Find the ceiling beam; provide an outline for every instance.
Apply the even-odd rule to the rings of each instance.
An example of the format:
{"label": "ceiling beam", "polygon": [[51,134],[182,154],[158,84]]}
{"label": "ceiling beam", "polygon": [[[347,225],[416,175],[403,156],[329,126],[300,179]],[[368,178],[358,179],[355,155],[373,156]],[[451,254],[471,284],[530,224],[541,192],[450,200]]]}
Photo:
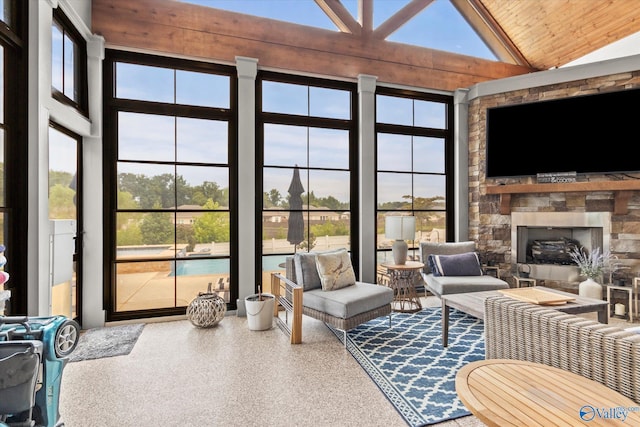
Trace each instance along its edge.
{"label": "ceiling beam", "polygon": [[383,40],[401,27],[432,3],[435,0],[413,0],[410,2],[381,24],[373,31],[373,36],[374,38]]}
{"label": "ceiling beam", "polygon": [[482,0],[451,0],[451,2],[478,35],[500,60],[506,62],[530,67],[530,63],[495,20],[482,3]]}
{"label": "ceiling beam", "polygon": [[373,0],[358,0],[358,20],[362,28],[364,35],[371,35],[373,30]]}
{"label": "ceiling beam", "polygon": [[107,48],[130,50],[231,65],[235,64],[238,56],[257,58],[261,69],[279,70],[288,73],[318,76],[356,82],[359,74],[375,75],[378,82],[446,91],[452,91],[482,82],[532,72],[528,68],[383,40],[367,39],[340,32],[263,18],[169,0],[92,0],[92,30],[105,38]]}
{"label": "ceiling beam", "polygon": [[360,35],[362,28],[358,22],[353,17],[350,13],[342,4],[340,0],[315,0],[315,2],[338,28],[342,32],[356,35]]}

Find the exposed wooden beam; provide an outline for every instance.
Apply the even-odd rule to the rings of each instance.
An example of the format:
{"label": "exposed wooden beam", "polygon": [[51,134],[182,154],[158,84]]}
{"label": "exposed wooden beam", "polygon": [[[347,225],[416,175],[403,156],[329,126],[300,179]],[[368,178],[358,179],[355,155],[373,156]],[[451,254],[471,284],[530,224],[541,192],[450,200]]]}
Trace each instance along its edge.
{"label": "exposed wooden beam", "polygon": [[435,0],[413,0],[406,5],[376,28],[373,32],[373,36],[374,38],[383,40],[401,27],[432,3]]}
{"label": "exposed wooden beam", "polygon": [[350,13],[342,4],[339,0],[315,0],[316,3],[337,27],[342,32],[349,33],[360,36],[362,28],[358,22],[353,17]]}
{"label": "exposed wooden beam", "polygon": [[373,30],[373,4],[374,0],[358,0],[358,20],[360,24],[365,35],[370,35]]}
{"label": "exposed wooden beam", "polygon": [[381,82],[451,91],[481,82],[532,72],[528,68],[409,45],[360,37],[345,33],[295,24],[168,0],[92,0],[92,30],[104,37],[108,48],[142,51],[229,64],[233,64],[237,56],[258,58],[260,68],[353,80],[360,74],[376,75]]}
{"label": "exposed wooden beam", "polygon": [[451,0],[451,2],[464,18],[499,59],[503,61],[525,66],[530,67],[530,63],[491,15],[484,6],[480,0]]}

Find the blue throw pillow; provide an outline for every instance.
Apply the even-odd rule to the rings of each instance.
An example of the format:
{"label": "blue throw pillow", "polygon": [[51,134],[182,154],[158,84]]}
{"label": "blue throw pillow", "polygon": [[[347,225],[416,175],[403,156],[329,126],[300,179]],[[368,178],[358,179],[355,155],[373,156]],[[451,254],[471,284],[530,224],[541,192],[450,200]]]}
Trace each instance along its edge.
{"label": "blue throw pillow", "polygon": [[436,267],[433,271],[437,270],[440,276],[479,276],[483,275],[478,256],[476,252],[465,253],[452,255],[433,255],[433,261]]}
{"label": "blue throw pillow", "polygon": [[441,276],[441,274],[439,270],[438,269],[435,259],[436,255],[430,254],[427,258],[427,262],[429,270],[432,272],[433,276]]}

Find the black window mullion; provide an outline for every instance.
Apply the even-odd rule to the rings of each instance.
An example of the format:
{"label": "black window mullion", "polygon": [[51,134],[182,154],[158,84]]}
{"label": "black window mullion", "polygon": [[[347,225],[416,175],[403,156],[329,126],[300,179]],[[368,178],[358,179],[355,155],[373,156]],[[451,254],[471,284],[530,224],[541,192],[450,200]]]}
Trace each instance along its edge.
{"label": "black window mullion", "polygon": [[[173,177],[169,184],[175,187],[168,193],[163,193],[173,198],[173,202],[159,209],[120,209],[114,204],[112,208],[113,215],[110,219],[108,234],[112,236],[110,244],[115,250],[116,232],[116,219],[118,213],[159,213],[172,216],[173,230],[173,246],[185,242],[179,233],[178,214],[187,212],[202,214],[213,212],[225,212],[230,222],[229,234],[232,239],[238,237],[233,227],[237,226],[232,217],[235,185],[231,180],[231,175],[234,169],[233,160],[233,152],[235,132],[228,132],[227,156],[222,163],[212,163],[210,159],[202,159],[194,158],[189,161],[179,161],[178,142],[179,135],[178,122],[181,117],[201,119],[224,122],[229,129],[233,128],[236,121],[235,101],[231,102],[229,108],[209,107],[176,104],[177,94],[177,73],[182,70],[229,76],[230,96],[234,96],[233,68],[209,64],[205,65],[189,61],[155,57],[127,52],[106,51],[105,80],[111,87],[105,90],[105,110],[110,109],[115,117],[121,112],[152,114],[173,118],[173,159],[162,161],[143,159],[118,160],[114,154],[106,162],[114,162],[113,175],[110,186],[118,188],[117,163],[141,163],[149,165],[168,165],[173,171]],[[144,65],[154,65],[173,70],[173,89],[174,103],[167,103],[115,98],[116,79],[110,78],[116,72],[116,64],[122,62]],[[213,211],[206,209],[179,209],[181,190],[178,178],[180,168],[194,166],[217,168],[222,167],[227,168],[228,206],[218,211]],[[164,315],[184,314],[184,307],[177,305],[182,303],[177,292],[178,274],[173,276],[173,307],[167,307],[128,311],[119,311],[115,305],[109,307],[108,316],[109,320],[115,320]],[[229,273],[232,279],[237,273],[237,266],[233,260],[237,255],[234,242],[230,241],[230,254],[198,256],[197,259],[228,259],[230,268]],[[146,261],[167,261],[173,264],[176,269],[180,257],[175,253],[162,258],[150,257]],[[234,310],[237,294],[236,284],[229,288],[229,308]],[[108,261],[114,265],[138,261],[127,259],[117,259],[115,251],[110,248],[111,257]],[[104,134],[117,134],[117,120],[110,120],[114,127]],[[105,283],[115,283],[115,271],[110,271],[110,279]],[[106,284],[114,287],[108,293],[113,294],[118,291],[114,285]],[[117,148],[117,136],[110,139]],[[115,304],[115,299],[111,298],[111,303]]]}

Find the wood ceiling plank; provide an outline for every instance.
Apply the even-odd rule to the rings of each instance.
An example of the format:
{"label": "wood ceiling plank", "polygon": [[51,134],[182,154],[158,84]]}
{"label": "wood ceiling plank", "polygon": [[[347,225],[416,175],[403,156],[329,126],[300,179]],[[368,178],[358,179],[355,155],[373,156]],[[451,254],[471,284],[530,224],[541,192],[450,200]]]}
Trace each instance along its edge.
{"label": "wood ceiling plank", "polygon": [[494,19],[480,1],[476,0],[451,0],[453,5],[463,16],[479,36],[498,58],[506,62],[529,66],[528,61],[502,29],[498,22]]}
{"label": "wood ceiling plank", "polygon": [[534,68],[545,69],[563,65],[617,40],[640,31],[640,9],[635,1],[620,0],[598,1],[570,0],[532,1],[475,0],[483,4]]}

